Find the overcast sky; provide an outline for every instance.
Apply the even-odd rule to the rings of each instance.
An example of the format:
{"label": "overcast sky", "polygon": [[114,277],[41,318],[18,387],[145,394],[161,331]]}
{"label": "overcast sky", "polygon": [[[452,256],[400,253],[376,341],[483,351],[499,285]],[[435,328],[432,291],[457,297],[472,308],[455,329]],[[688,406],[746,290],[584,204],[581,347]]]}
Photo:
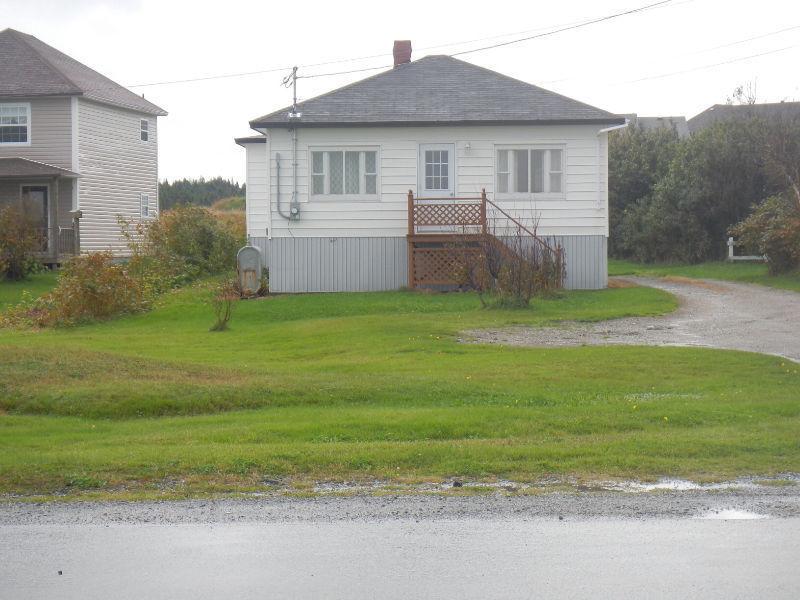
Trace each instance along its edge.
{"label": "overcast sky", "polygon": [[[300,69],[301,75],[379,66],[390,63],[393,39],[412,39],[415,59],[430,54],[445,54],[507,41],[649,4],[657,0],[561,0],[557,2],[413,1],[359,2],[306,0],[302,2],[254,0],[205,1],[137,0],[0,0],[1,27],[11,27],[32,34],[167,109],[169,116],[160,119],[160,178],[215,176],[244,180],[244,151],[233,143],[233,137],[251,134],[247,121],[290,104],[291,95],[280,83],[285,71],[196,82],[135,87],[140,84],[262,70],[383,54],[377,58]],[[641,115],[693,115],[714,103],[723,103],[737,85],[756,81],[759,101],[800,100],[800,3],[796,0],[676,0],[662,7],[538,39],[459,57],[613,112],[635,112]],[[299,98],[311,97],[378,72],[371,72],[300,80]]]}

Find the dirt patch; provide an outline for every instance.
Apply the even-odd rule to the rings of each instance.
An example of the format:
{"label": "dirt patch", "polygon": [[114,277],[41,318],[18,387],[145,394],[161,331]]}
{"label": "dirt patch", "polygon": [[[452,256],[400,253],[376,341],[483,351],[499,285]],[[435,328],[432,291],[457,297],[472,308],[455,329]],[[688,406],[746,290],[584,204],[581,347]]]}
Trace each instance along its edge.
{"label": "dirt patch", "polygon": [[595,323],[565,322],[553,327],[514,327],[498,329],[464,331],[461,338],[463,342],[545,347],[550,346],[612,345],[694,346],[749,351],[775,355],[800,362],[800,294],[756,285],[691,279],[680,277],[653,279],[627,277],[614,279],[616,285],[644,285],[664,290],[675,295],[680,301],[680,309],[669,315],[658,317],[627,318]]}
{"label": "dirt patch", "polygon": [[728,293],[730,290],[717,282],[706,280],[693,279],[688,277],[678,276],[666,276],[662,278],[665,281],[680,284],[697,286],[720,293]]}

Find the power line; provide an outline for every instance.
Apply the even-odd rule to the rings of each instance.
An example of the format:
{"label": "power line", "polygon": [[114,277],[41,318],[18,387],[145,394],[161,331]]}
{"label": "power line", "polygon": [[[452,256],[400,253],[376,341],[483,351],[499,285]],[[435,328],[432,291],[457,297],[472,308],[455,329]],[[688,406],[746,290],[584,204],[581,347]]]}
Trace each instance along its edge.
{"label": "power line", "polygon": [[[628,15],[641,12],[674,2],[674,0],[661,0],[658,2],[606,16],[578,22],[571,25],[565,26],[539,34],[498,43],[478,48],[466,50],[449,54],[452,57],[478,52],[550,36],[563,32],[580,28]],[[389,65],[386,66],[374,67],[345,71],[315,74],[301,76],[298,78],[311,78],[362,72],[392,67]]]}
{"label": "power line", "polygon": [[800,47],[800,44],[793,45],[773,50],[712,64],[658,75],[645,77],[638,79],[619,83],[616,85],[622,85],[636,83],[664,78],[687,73],[708,69],[744,61],[789,50],[795,48]]}
{"label": "power line", "polygon": [[[551,36],[562,32],[580,28],[627,15],[645,11],[672,3],[676,0],[661,0],[661,1],[626,11],[587,20],[573,22],[539,34],[468,50],[453,53],[449,56],[457,56],[519,43],[535,39]],[[241,77],[281,72],[291,70],[293,66],[284,66],[252,71],[203,76],[176,80],[169,80],[131,85],[125,86],[131,88],[137,88],[186,83]],[[376,54],[303,65],[299,65],[300,69],[365,60],[382,57],[391,55],[386,53]],[[312,78],[357,73],[378,70],[393,67],[389,64],[374,67],[298,76],[298,78]],[[514,33],[443,44],[419,48],[423,50],[460,45],[508,36]],[[540,31],[545,28],[540,28],[528,31]]]}
{"label": "power line", "polygon": [[800,25],[794,25],[796,26],[789,27],[752,37],[743,39],[728,43],[697,51],[684,56],[699,54],[733,46],[748,42],[757,40],[795,30],[800,29]]}
{"label": "power line", "polygon": [[[789,27],[756,36],[738,40],[715,46],[680,55],[682,57],[692,56],[708,52],[715,50],[733,46],[752,41],[768,37],[789,31],[800,29],[800,25]],[[554,80],[550,80],[539,82],[542,84],[548,84],[559,83],[567,81],[573,81],[580,76],[573,76],[571,77],[565,77]],[[698,67],[698,69],[703,68],[709,68],[716,65],[711,65],[708,67]],[[618,84],[623,83],[633,83],[632,82],[618,82]],[[742,59],[734,59],[738,61]]]}
{"label": "power line", "polygon": [[633,9],[583,22],[573,25],[564,27],[540,34],[469,50],[453,53],[449,56],[457,56],[506,46],[522,42],[549,36],[559,33],[614,19],[619,17],[641,12],[663,5],[672,3],[675,0],[662,0],[658,2]]}

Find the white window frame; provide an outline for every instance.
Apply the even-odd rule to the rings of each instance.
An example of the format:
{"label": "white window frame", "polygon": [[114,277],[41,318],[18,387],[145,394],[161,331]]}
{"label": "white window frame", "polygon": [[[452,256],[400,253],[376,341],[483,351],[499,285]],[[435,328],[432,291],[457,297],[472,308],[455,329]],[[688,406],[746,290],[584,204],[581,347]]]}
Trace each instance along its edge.
{"label": "white window frame", "polygon": [[[495,198],[500,199],[538,199],[566,199],[566,175],[567,153],[566,144],[539,144],[521,143],[519,144],[497,144],[494,148],[494,163],[495,167],[494,180]],[[515,161],[509,154],[508,171],[500,171],[499,152],[504,151],[513,151],[516,150],[528,150],[528,192],[498,192],[498,176],[502,173],[509,173],[509,183],[514,182],[515,170]],[[532,151],[545,151],[543,173],[543,192],[533,192],[533,172],[530,159]],[[551,171],[551,153],[554,149],[561,151],[561,171]],[[561,192],[554,192],[550,191],[550,176],[555,173],[561,173]]]}
{"label": "white window frame", "polygon": [[[26,125],[27,133],[27,141],[23,142],[4,142],[0,141],[0,147],[8,147],[13,146],[22,147],[31,145],[32,137],[32,117],[31,104],[28,102],[0,102],[0,107],[6,107],[25,108],[27,115],[27,121]],[[18,125],[8,125],[11,126],[20,126]]]}
{"label": "white window frame", "polygon": [[[418,157],[418,182],[417,193],[420,198],[441,198],[454,197],[456,188],[456,174],[457,170],[456,159],[456,144],[453,142],[445,143],[431,143],[419,144]],[[448,189],[444,190],[428,190],[425,186],[426,169],[425,155],[426,151],[443,151],[447,151],[449,160],[448,177]]]}
{"label": "white window frame", "polygon": [[147,193],[140,193],[139,197],[140,217],[142,219],[147,219],[153,217],[150,209],[150,195]]}
{"label": "white window frame", "polygon": [[147,143],[150,141],[150,123],[149,119],[140,119],[140,128],[139,132],[140,136],[140,141]]}
{"label": "white window frame", "polygon": [[[380,200],[381,155],[379,146],[360,146],[338,145],[334,146],[308,146],[308,197],[313,201],[376,201]],[[348,186],[344,179],[346,170],[345,157],[345,152],[359,152],[359,190],[365,190],[357,194],[329,194],[330,179],[329,152],[343,152],[343,193]],[[324,192],[320,194],[314,194],[314,173],[313,155],[317,152],[323,152],[323,172],[315,174],[324,176]],[[374,173],[366,173],[366,152],[375,152],[375,194],[366,194],[366,177]]]}

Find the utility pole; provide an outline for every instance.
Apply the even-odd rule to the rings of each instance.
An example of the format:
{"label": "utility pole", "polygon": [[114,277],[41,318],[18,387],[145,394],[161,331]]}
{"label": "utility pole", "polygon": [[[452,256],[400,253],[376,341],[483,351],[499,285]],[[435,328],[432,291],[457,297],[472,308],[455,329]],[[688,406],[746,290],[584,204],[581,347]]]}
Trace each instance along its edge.
{"label": "utility pole", "polygon": [[297,75],[298,67],[294,66],[290,74],[283,79],[282,83],[284,87],[288,87],[291,85],[293,92],[293,100],[292,107],[290,115],[297,115]]}

